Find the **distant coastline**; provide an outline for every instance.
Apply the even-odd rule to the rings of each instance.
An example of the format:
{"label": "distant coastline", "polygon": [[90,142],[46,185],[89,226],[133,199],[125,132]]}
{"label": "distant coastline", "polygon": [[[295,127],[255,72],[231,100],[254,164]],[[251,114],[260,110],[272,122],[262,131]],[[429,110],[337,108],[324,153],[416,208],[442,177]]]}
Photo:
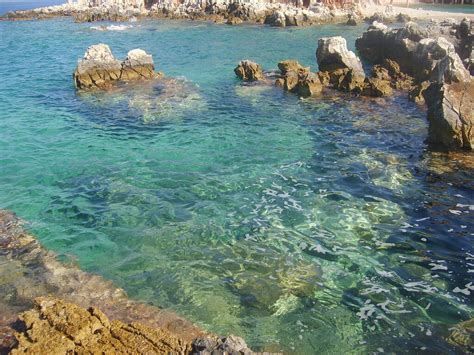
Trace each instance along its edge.
{"label": "distant coastline", "polygon": [[14,1],[0,2],[0,15],[3,15],[11,11],[26,10],[30,10],[36,8],[48,6],[59,5],[66,2],[62,0],[46,0],[44,1]]}

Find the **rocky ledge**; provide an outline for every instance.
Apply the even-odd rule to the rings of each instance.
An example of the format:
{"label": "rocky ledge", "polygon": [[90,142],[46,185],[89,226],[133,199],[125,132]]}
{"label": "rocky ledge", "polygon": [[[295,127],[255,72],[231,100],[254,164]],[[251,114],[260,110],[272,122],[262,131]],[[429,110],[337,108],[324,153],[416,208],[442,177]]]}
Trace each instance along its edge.
{"label": "rocky ledge", "polygon": [[113,55],[109,47],[105,44],[97,44],[89,47],[85,53],[84,57],[78,61],[78,64],[73,74],[74,83],[77,88],[86,90],[95,89],[106,89],[111,87],[113,83],[120,82],[138,80],[147,80],[159,78],[163,74],[154,72],[154,63],[151,55],[140,49],[134,49],[128,52],[127,57],[122,61],[117,60]]}
{"label": "rocky ledge", "polygon": [[56,255],[44,249],[33,236],[29,235],[22,227],[22,221],[9,211],[0,210],[0,264],[2,271],[2,292],[0,296],[0,353],[24,353],[39,354],[62,353],[194,353],[203,354],[228,352],[238,354],[251,353],[244,340],[236,336],[221,337],[205,332],[174,313],[129,299],[123,290],[115,287],[112,283],[98,276],[89,274],[72,265],[62,263],[57,260]]}

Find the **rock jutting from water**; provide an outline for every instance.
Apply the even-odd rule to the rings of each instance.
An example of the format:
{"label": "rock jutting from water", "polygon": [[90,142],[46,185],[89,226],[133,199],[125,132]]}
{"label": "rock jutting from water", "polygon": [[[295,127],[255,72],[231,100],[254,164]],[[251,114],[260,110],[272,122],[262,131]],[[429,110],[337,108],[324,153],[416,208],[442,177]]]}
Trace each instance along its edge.
{"label": "rock jutting from water", "polygon": [[74,83],[77,88],[85,90],[96,89],[107,89],[111,87],[114,82],[126,81],[155,79],[163,75],[160,73],[156,73],[152,56],[140,49],[134,49],[128,52],[127,56],[122,62],[114,57],[108,45],[104,44],[97,44],[89,47],[85,53],[84,57],[78,61],[78,64],[73,74]]}
{"label": "rock jutting from water", "polygon": [[205,332],[174,313],[135,301],[129,299],[123,290],[115,287],[112,283],[99,276],[89,274],[72,265],[67,265],[58,261],[55,254],[44,249],[33,236],[29,235],[22,227],[22,222],[11,212],[0,209],[0,264],[3,271],[2,289],[5,291],[0,299],[0,351],[16,353],[50,353],[54,349],[61,349],[58,353],[75,352],[92,352],[106,349],[112,353],[142,353],[147,351],[157,353],[200,353],[203,349],[203,344],[208,344],[207,351],[224,349],[245,353],[250,352],[243,339],[234,336],[220,337]]}
{"label": "rock jutting from water", "polygon": [[[466,55],[464,46],[455,46],[457,39],[445,33],[443,26],[432,26],[424,27],[409,21],[402,29],[390,29],[384,25],[375,22],[356,42],[356,46],[362,56],[373,63],[385,65],[390,61],[397,64],[396,75],[388,73],[392,79],[396,79],[411,80],[414,86],[410,91],[409,97],[415,101],[426,101],[428,112],[429,131],[428,142],[448,150],[463,149],[474,150],[474,83],[474,79],[468,69],[471,65],[469,61],[463,61],[459,54]],[[465,19],[456,27],[460,37],[472,37],[471,25],[467,26]],[[472,47],[469,55],[472,57]],[[408,74],[413,79],[407,79]]]}
{"label": "rock jutting from water", "polygon": [[234,71],[238,78],[245,81],[254,81],[263,80],[264,78],[262,67],[258,64],[252,61],[248,60],[241,60],[237,66]]}
{"label": "rock jutting from water", "polygon": [[[309,67],[303,67],[295,60],[286,60],[277,64],[280,71],[274,85],[281,87],[286,91],[292,92],[297,94],[301,97],[310,97],[322,91],[325,87],[329,86],[341,91],[348,92],[359,95],[377,97],[390,95],[392,92],[389,79],[376,77],[370,78],[366,77],[360,60],[352,51],[347,50],[347,44],[344,38],[340,37],[329,37],[319,39],[316,54],[317,61],[320,71],[316,73],[312,72]],[[244,71],[242,61],[235,70],[238,77],[246,81],[253,81],[241,74]],[[257,80],[263,80],[266,76],[262,74]],[[261,67],[257,64],[252,62],[252,67]],[[270,73],[267,77],[268,78],[275,74]]]}

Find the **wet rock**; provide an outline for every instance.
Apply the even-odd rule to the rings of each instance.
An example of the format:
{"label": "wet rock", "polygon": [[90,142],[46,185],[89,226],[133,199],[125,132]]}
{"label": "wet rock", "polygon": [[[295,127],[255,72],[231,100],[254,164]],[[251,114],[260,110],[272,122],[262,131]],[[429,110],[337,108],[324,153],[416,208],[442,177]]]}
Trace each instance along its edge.
{"label": "wet rock", "polygon": [[78,63],[73,75],[75,86],[79,89],[106,89],[111,87],[114,82],[144,79],[152,79],[159,76],[154,71],[154,64],[151,55],[140,49],[135,49],[130,51],[125,59],[122,63],[114,57],[109,47],[105,44],[97,44],[89,47],[84,56]]}
{"label": "wet rock", "polygon": [[424,103],[425,102],[423,94],[426,89],[430,86],[431,82],[427,80],[418,84],[412,88],[409,92],[409,99],[414,102],[420,104]]}
{"label": "wet rock", "polygon": [[351,68],[340,81],[337,88],[342,91],[351,92],[356,94],[360,94],[364,88],[365,75],[362,73]]}
{"label": "wet rock", "polygon": [[378,22],[381,23],[389,23],[394,22],[394,18],[388,15],[381,12],[377,12],[372,15],[363,19],[368,23]]}
{"label": "wet rock", "polygon": [[278,63],[278,67],[283,77],[286,74],[291,71],[298,72],[302,70],[304,70],[309,71],[309,67],[304,67],[300,65],[298,61],[294,60],[285,60]]}
{"label": "wet rock", "polygon": [[365,96],[378,97],[386,96],[390,96],[393,92],[389,81],[375,78],[367,78],[364,83],[364,85],[361,94]]}
{"label": "wet rock", "polygon": [[280,11],[275,11],[268,15],[265,20],[265,24],[267,24],[274,27],[285,27],[286,25],[286,17],[284,12]]}
{"label": "wet rock", "polygon": [[452,344],[456,345],[462,348],[467,352],[471,352],[474,351],[474,318],[460,323],[456,325],[452,328],[451,333],[448,338],[448,341]]}
{"label": "wet rock", "polygon": [[308,72],[300,72],[298,78],[298,93],[300,97],[308,97],[312,96],[317,93],[322,91],[323,87],[320,81],[318,76],[314,73]]}
{"label": "wet rock", "polygon": [[348,50],[346,40],[343,38],[338,36],[336,37],[332,37],[320,38],[318,41],[318,47],[316,53],[317,63],[320,71],[333,71],[339,69],[351,69],[361,74],[364,73],[360,59],[356,56],[354,52]]}
{"label": "wet rock", "polygon": [[135,49],[128,52],[127,56],[122,63],[122,70],[120,80],[124,80],[126,81],[130,80],[147,79],[153,79],[156,75],[154,71],[154,63],[151,55],[147,54],[144,50],[139,49]]}
{"label": "wet rock", "polygon": [[256,81],[264,79],[262,67],[258,64],[252,61],[248,60],[244,60],[239,62],[238,66],[234,70],[234,71],[238,78],[245,81]]}
{"label": "wet rock", "polygon": [[441,83],[433,82],[423,93],[423,95],[428,107],[428,120],[429,124],[428,137],[428,142],[435,145],[440,145],[448,149],[461,149],[474,150],[474,99],[474,81],[472,78],[466,82]]}
{"label": "wet rock", "polygon": [[92,307],[87,310],[76,305],[62,300],[50,297],[42,297],[35,300],[34,309],[25,312],[20,315],[20,321],[24,324],[23,331],[16,333],[18,343],[10,354],[31,353],[45,354],[50,353],[129,353],[137,352],[144,353],[168,353],[173,352],[178,353],[189,352],[192,347],[191,342],[184,341],[164,329],[154,329],[139,323],[132,323],[126,324],[119,321],[111,321],[99,309]]}
{"label": "wet rock", "polygon": [[246,343],[242,338],[236,336],[230,335],[232,336],[217,338],[218,339],[210,338],[199,338],[193,341],[192,346],[192,352],[196,354],[251,354],[252,352],[248,347]]}

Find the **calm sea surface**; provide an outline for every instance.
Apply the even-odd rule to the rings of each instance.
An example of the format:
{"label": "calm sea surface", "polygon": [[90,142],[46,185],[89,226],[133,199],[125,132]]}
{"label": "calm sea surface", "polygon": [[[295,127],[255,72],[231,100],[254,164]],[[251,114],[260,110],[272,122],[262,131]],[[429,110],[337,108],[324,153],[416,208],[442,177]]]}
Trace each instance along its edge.
{"label": "calm sea surface", "polygon": [[[344,35],[351,47],[365,27],[330,26],[295,29],[221,26],[188,22],[148,21],[132,23],[124,31],[99,31],[96,24],[76,24],[67,18],[47,21],[0,22],[0,208],[10,209],[31,223],[29,227],[46,247],[76,260],[83,269],[107,277],[126,290],[130,297],[174,310],[210,331],[243,336],[254,349],[334,354],[390,351],[403,352],[449,352],[455,349],[444,340],[453,324],[473,317],[474,233],[474,188],[473,155],[451,156],[429,152],[424,142],[428,130],[424,110],[401,96],[384,99],[363,99],[332,93],[304,101],[273,86],[241,84],[232,71],[239,59],[250,58],[273,70],[281,59],[294,58],[316,70],[314,54],[319,36]],[[123,58],[130,49],[139,47],[153,54],[157,69],[176,79],[159,84],[131,85],[128,89],[77,95],[72,82],[72,71],[89,44],[108,43],[117,57]]]}

